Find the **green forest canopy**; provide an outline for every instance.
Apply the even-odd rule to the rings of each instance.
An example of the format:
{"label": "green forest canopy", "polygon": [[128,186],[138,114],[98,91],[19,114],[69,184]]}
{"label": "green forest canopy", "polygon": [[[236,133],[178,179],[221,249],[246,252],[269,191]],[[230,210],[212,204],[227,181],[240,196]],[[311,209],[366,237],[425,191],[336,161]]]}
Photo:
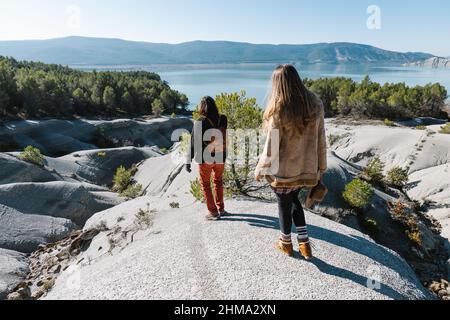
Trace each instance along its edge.
{"label": "green forest canopy", "polygon": [[84,72],[58,65],[51,65],[34,62],[19,62],[13,59],[0,57],[0,117],[17,118],[61,117],[84,116],[138,116],[152,113],[152,106],[158,106],[159,111],[170,113],[186,109],[189,104],[188,98],[183,94],[173,90],[157,74],[142,71],[136,72]]}
{"label": "green forest canopy", "polygon": [[327,117],[342,116],[350,116],[355,118],[376,119],[383,119],[387,118],[399,120],[420,117],[424,117],[447,118],[447,114],[442,111],[445,105],[447,97],[447,91],[445,87],[437,83],[420,86],[409,87],[404,83],[387,83],[383,85],[371,81],[367,75],[364,80],[358,83],[348,78],[339,77],[335,78],[324,78],[316,80],[305,79],[305,84],[323,100]]}
{"label": "green forest canopy", "polygon": [[[76,116],[104,116],[117,117],[179,112],[186,110],[189,104],[187,96],[171,89],[157,74],[142,71],[134,72],[84,72],[57,65],[50,65],[32,62],[19,62],[13,59],[0,57],[0,117],[7,118],[71,117]],[[387,83],[383,85],[371,81],[368,76],[360,83],[348,78],[339,77],[335,78],[322,78],[317,80],[305,79],[305,84],[323,100],[327,117],[344,116],[371,119],[408,119],[418,117],[448,117],[442,112],[447,96],[447,92],[444,86],[437,83],[420,86],[410,87],[403,83]]]}

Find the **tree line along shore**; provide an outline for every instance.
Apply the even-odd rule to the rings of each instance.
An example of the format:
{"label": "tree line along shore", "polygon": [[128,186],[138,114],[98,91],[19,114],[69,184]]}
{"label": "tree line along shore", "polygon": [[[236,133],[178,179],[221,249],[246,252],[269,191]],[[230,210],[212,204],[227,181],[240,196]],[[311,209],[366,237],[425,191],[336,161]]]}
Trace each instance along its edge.
{"label": "tree line along shore", "polygon": [[[0,117],[4,119],[35,119],[53,117],[64,118],[101,116],[106,117],[134,117],[152,114],[157,116],[164,114],[187,113],[190,102],[187,96],[173,89],[155,73],[141,71],[133,72],[94,71],[90,72],[80,71],[59,65],[50,65],[37,62],[20,62],[10,58],[0,57]],[[448,93],[445,87],[438,83],[432,83],[422,86],[408,86],[404,83],[391,83],[381,84],[373,82],[367,77],[361,83],[345,77],[313,79],[305,79],[306,85],[321,98],[324,104],[327,117],[351,117],[359,119],[386,119],[401,120],[422,117],[449,118],[444,110]]]}
{"label": "tree line along shore", "polygon": [[184,112],[189,104],[188,98],[183,94],[174,90],[155,73],[145,72],[85,72],[58,65],[51,65],[35,62],[19,62],[11,58],[0,58],[0,117],[5,118],[22,118],[20,119],[55,117],[63,118],[96,116],[115,117],[131,117],[152,114],[159,115],[165,113]]}

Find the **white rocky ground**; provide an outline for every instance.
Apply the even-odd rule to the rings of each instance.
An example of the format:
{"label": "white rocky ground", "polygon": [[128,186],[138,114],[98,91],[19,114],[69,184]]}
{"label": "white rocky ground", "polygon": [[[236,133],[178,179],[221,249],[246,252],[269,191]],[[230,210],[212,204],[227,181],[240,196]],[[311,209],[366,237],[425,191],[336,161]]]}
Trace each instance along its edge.
{"label": "white rocky ground", "polygon": [[15,183],[28,182],[44,182],[57,181],[62,180],[57,174],[18,159],[14,156],[9,154],[2,153],[0,156],[0,183],[3,184]]}
{"label": "white rocky ground", "polygon": [[345,125],[338,125],[328,122],[328,134],[343,137],[331,147],[338,156],[353,163],[364,166],[377,154],[386,164],[386,172],[394,166],[409,167],[410,181],[406,189],[411,198],[422,202],[430,200],[434,202],[429,213],[439,220],[443,228],[442,235],[450,240],[450,135],[439,134],[440,125],[429,125],[426,130],[418,130],[406,127],[397,127],[393,128],[382,125],[363,125],[359,126]]}
{"label": "white rocky ground", "polygon": [[[276,213],[276,206],[246,201],[230,201],[227,209],[236,214],[217,223],[208,223],[203,220],[204,208],[199,204],[184,206],[178,210],[170,209],[169,204],[153,198],[142,198],[100,215],[114,227],[118,217],[125,217],[124,228],[133,221],[137,207],[145,210],[147,201],[157,208],[164,204],[164,208],[159,209],[151,228],[136,235],[133,243],[129,244],[127,239],[116,244],[116,249],[109,253],[110,241],[106,233],[97,236],[89,250],[81,255],[72,269],[63,273],[46,299],[359,299],[424,299],[430,297],[408,265],[394,253],[378,245],[359,232],[312,214],[308,214],[311,234],[316,247],[316,259],[309,263],[298,258],[290,259],[278,254],[271,245],[278,235]],[[379,289],[369,289],[372,277],[382,280]]]}
{"label": "white rocky ground", "polygon": [[161,156],[160,152],[154,148],[145,148],[125,147],[123,148],[93,150],[76,152],[59,158],[46,158],[46,166],[57,172],[66,180],[71,179],[79,180],[98,185],[110,185],[116,170],[119,166],[123,166],[129,168],[133,165],[138,164],[144,160],[152,157]]}
{"label": "white rocky ground", "polygon": [[25,183],[2,185],[0,187],[0,203],[22,212],[37,215],[42,214],[48,216],[70,219],[75,223],[81,226],[95,213],[119,204],[122,200],[118,198],[117,194],[111,192],[104,188],[83,183],[62,182],[58,182],[38,183]]}
{"label": "white rocky ground", "polygon": [[41,244],[54,242],[69,235],[74,230],[78,228],[70,219],[64,218],[56,218],[41,214],[35,214],[25,213],[7,206],[0,205],[0,248],[9,249],[27,253],[31,253]]}
{"label": "white rocky ground", "polygon": [[188,128],[193,125],[189,119],[182,118],[174,119],[162,118],[148,121],[140,120],[91,121],[84,120],[74,121],[55,120],[10,122],[0,126],[0,146],[10,146],[12,150],[32,145],[39,147],[43,153],[50,156],[45,157],[45,166],[41,168],[32,164],[19,160],[16,153],[0,153],[0,249],[0,294],[0,298],[4,298],[7,291],[11,289],[24,278],[23,266],[28,258],[22,253],[32,253],[40,244],[55,242],[65,237],[74,230],[83,226],[88,219],[94,214],[122,203],[124,200],[104,186],[110,185],[116,169],[121,165],[128,167],[149,158],[162,155],[158,148],[150,147],[123,147],[111,149],[101,149],[94,143],[113,143],[119,145],[140,145],[166,147],[171,145],[170,136],[173,128]]}
{"label": "white rocky ground", "polygon": [[[398,255],[383,247],[376,244],[366,236],[355,230],[309,213],[310,230],[316,249],[317,258],[309,263],[297,257],[293,259],[284,257],[271,246],[278,237],[277,210],[276,205],[252,201],[230,200],[226,207],[233,215],[218,222],[206,222],[204,205],[194,202],[189,192],[190,181],[195,178],[196,173],[190,175],[171,163],[170,156],[147,160],[138,173],[137,180],[147,187],[147,196],[123,204],[95,215],[86,223],[86,230],[101,225],[111,229],[96,236],[89,249],[74,260],[73,265],[58,278],[55,286],[46,299],[425,299],[430,297],[429,293],[424,289],[409,266]],[[153,220],[150,226],[141,230],[137,227],[142,219],[137,219],[136,215],[141,208]],[[371,279],[381,279],[379,287],[370,288]],[[180,205],[179,209],[172,209],[170,203]]]}
{"label": "white rocky ground", "polygon": [[172,144],[171,139],[171,135],[174,128],[183,128],[188,129],[192,127],[191,120],[184,118],[169,119],[167,118],[162,118],[151,120],[131,120],[127,119],[110,121],[102,121],[80,120],[76,121],[56,120],[30,121],[22,121],[10,122],[0,127],[0,145],[15,145],[21,148],[31,145],[39,148],[45,155],[54,156],[64,155],[84,150],[94,150],[99,148],[97,144],[99,136],[106,138],[109,143],[124,145],[145,146],[156,146],[169,148]]}
{"label": "white rocky ground", "polygon": [[3,249],[0,248],[0,300],[6,299],[8,293],[13,290],[16,285],[17,284],[24,279],[28,272],[29,271],[27,258],[25,254],[14,251]]}
{"label": "white rocky ground", "polygon": [[[189,127],[189,119],[162,119],[150,121],[123,120],[111,121],[66,121],[14,122],[0,128],[0,145],[12,141],[20,147],[32,144],[39,146],[48,156],[42,169],[14,158],[15,153],[0,154],[0,247],[16,251],[0,250],[0,299],[23,278],[27,268],[27,257],[23,254],[34,250],[38,244],[56,241],[87,220],[86,228],[106,222],[111,231],[98,234],[88,250],[73,262],[74,267],[64,272],[47,298],[191,298],[242,298],[395,299],[413,299],[430,297],[404,260],[389,250],[376,244],[358,231],[308,213],[312,236],[316,245],[317,259],[311,263],[282,257],[273,250],[272,243],[278,236],[275,205],[258,202],[233,200],[228,202],[229,210],[236,215],[215,224],[203,221],[204,206],[194,202],[189,192],[190,182],[197,174],[189,175],[171,161],[171,156],[160,157],[159,149],[134,147],[100,150],[94,143],[99,133],[110,141],[126,144],[167,147],[171,145],[169,137],[174,128]],[[450,137],[437,133],[439,126],[429,126],[429,131],[369,125],[339,125],[328,122],[328,133],[342,136],[333,147],[327,181],[331,191],[320,213],[331,215],[345,207],[341,197],[343,186],[375,155],[380,155],[388,170],[395,165],[410,166],[409,195],[416,200],[435,201],[430,212],[443,223],[445,237],[450,237],[449,215],[450,199],[449,189]],[[102,186],[109,184],[116,167],[122,164],[128,166],[141,162],[135,179],[145,187],[146,197],[121,204],[123,200]],[[139,209],[147,211],[147,202],[150,206],[148,213],[154,224],[143,231],[142,222],[135,217]],[[377,194],[371,209],[374,215],[381,214],[380,205],[390,198],[385,194]],[[368,289],[367,282],[375,270],[381,277],[381,287],[377,290]]]}

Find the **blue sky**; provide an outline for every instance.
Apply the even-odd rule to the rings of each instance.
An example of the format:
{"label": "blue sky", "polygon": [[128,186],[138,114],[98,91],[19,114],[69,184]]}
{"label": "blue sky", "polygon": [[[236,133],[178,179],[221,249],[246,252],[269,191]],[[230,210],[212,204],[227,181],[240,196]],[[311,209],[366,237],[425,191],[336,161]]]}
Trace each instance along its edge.
{"label": "blue sky", "polygon": [[[450,31],[450,1],[444,0],[370,0],[218,0],[0,0],[0,40],[31,39],[42,39],[75,35],[119,38],[144,41],[176,43],[194,40],[225,40],[258,43],[310,43],[343,41],[365,43],[392,50],[407,51],[425,51],[440,55],[450,56],[450,42],[448,38]],[[369,5],[377,5],[381,11],[381,30],[369,30],[366,23],[369,16],[366,11]],[[80,19],[74,18],[77,6],[80,10]]]}

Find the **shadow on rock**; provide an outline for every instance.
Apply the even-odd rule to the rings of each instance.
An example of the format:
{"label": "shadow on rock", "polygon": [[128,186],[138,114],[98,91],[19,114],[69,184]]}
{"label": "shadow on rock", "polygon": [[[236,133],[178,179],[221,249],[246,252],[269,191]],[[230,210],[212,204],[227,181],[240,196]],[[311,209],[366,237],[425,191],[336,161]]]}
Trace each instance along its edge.
{"label": "shadow on rock", "polygon": [[[408,271],[413,274],[412,269],[404,270],[410,267],[401,260],[399,256],[385,249],[379,245],[362,237],[347,235],[313,225],[309,225],[308,229],[311,238],[327,242],[334,245],[354,252],[367,257],[382,265],[392,269],[402,276],[408,278],[408,280],[421,286],[414,277],[409,276]],[[279,230],[279,219],[270,216],[251,214],[233,214],[232,216],[223,218],[222,221],[246,222],[253,227]],[[346,270],[330,265],[319,259],[314,259],[312,262],[324,273],[352,281],[366,287],[369,279]],[[381,288],[375,291],[379,292],[393,299],[406,299],[404,296],[385,284],[381,284]]]}

